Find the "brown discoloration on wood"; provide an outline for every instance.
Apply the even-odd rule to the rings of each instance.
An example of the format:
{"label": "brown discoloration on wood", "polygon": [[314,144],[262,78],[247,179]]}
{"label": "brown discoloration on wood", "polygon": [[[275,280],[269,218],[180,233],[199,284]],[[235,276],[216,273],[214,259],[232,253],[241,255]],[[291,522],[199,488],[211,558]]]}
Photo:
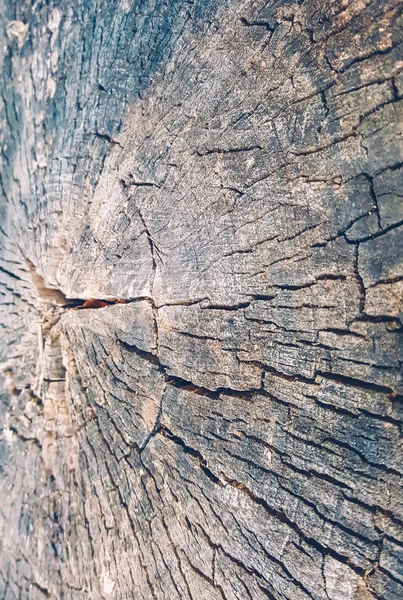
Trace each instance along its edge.
{"label": "brown discoloration on wood", "polygon": [[83,304],[75,307],[76,310],[81,309],[93,309],[102,308],[113,305],[118,304],[125,304],[131,301],[120,298],[111,298],[106,300],[94,299],[90,299],[83,301]]}
{"label": "brown discoloration on wood", "polygon": [[83,309],[90,308],[94,309],[98,308],[102,308],[110,305],[113,302],[109,302],[100,300],[92,299],[88,299],[80,306],[75,307],[78,309]]}

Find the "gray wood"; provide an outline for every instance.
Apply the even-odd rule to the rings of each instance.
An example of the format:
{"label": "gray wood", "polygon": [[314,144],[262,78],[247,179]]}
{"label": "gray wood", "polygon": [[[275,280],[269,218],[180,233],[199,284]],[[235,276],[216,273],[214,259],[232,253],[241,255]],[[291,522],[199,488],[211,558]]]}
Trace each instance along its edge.
{"label": "gray wood", "polygon": [[[402,4],[399,0],[193,0],[68,0],[3,0],[0,5],[1,41],[0,360],[0,599],[273,600],[396,600],[403,596],[402,393],[402,95],[403,91]],[[87,299],[125,301],[98,308],[76,308]]]}

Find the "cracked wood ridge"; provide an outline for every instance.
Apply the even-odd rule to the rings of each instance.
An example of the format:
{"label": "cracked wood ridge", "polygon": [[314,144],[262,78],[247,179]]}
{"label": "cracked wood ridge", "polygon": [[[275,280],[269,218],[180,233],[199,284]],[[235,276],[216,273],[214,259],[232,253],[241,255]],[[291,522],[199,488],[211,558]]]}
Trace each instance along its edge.
{"label": "cracked wood ridge", "polygon": [[402,390],[402,196],[403,36],[401,0],[196,0],[185,2],[170,0],[1,0],[0,17],[2,31],[0,117],[0,599],[5,600],[396,600],[403,597]]}

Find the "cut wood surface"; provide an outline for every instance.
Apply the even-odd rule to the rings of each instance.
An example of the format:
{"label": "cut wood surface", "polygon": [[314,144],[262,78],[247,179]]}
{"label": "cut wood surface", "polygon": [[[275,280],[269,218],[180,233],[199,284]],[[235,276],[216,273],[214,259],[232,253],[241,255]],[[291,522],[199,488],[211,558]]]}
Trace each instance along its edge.
{"label": "cut wood surface", "polygon": [[0,600],[397,600],[403,597],[402,393],[403,231],[403,5],[401,0],[65,0],[2,0],[0,59]]}

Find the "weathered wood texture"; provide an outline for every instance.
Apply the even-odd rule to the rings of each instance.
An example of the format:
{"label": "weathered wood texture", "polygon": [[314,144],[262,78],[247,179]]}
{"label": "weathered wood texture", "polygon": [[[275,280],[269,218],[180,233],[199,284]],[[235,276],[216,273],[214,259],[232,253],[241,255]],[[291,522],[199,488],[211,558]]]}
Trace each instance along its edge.
{"label": "weathered wood texture", "polygon": [[[402,125],[403,53],[402,2],[393,0],[197,0],[186,2],[171,0],[1,0],[1,187],[0,292],[1,296],[0,599],[273,600],[396,600],[403,597],[402,390]],[[74,310],[74,305],[87,299],[122,298],[128,302],[97,309]]]}

